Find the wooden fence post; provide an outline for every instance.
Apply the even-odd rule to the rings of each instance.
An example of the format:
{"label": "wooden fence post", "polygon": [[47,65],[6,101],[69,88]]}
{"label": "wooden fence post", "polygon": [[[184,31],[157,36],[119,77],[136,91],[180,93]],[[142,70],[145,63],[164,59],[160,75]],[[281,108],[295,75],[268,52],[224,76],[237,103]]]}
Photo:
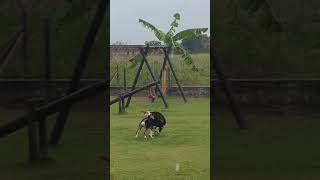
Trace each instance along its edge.
{"label": "wooden fence post", "polygon": [[123,86],[124,90],[124,93],[126,93],[127,86],[126,75],[126,67],[124,67],[124,71],[123,75],[124,77],[123,78],[124,82]]}
{"label": "wooden fence post", "polygon": [[117,85],[120,86],[120,76],[118,63],[116,67],[117,77]]}
{"label": "wooden fence post", "polygon": [[122,96],[121,102],[122,110],[123,114],[125,111],[125,98]]}
{"label": "wooden fence post", "polygon": [[175,80],[178,87],[178,89],[185,103],[186,101],[187,103],[187,100],[184,94],[182,87],[179,82],[173,66],[173,65],[169,56],[169,54],[171,50],[170,48],[168,52],[165,52],[165,55],[166,57],[170,68],[173,76]]}
{"label": "wooden fence post", "polygon": [[48,157],[48,143],[47,132],[47,128],[46,117],[44,116],[42,117],[41,118],[39,122],[39,150],[41,159],[47,159]]}
{"label": "wooden fence post", "polygon": [[120,93],[118,97],[119,97],[119,113],[120,115],[123,111],[122,100],[122,96]]}
{"label": "wooden fence post", "polygon": [[29,161],[32,162],[38,159],[38,152],[37,135],[36,118],[35,107],[35,103],[33,100],[29,100],[28,103],[28,115],[29,113],[28,122],[28,129],[29,147]]}
{"label": "wooden fence post", "polygon": [[[39,152],[40,158],[44,160],[47,159],[48,159],[48,143],[47,130],[47,126],[46,117],[47,116],[43,115],[39,118],[38,126],[39,132]],[[44,99],[40,99],[38,105],[44,105]]]}
{"label": "wooden fence post", "polygon": [[171,72],[169,67],[168,69],[168,89],[167,94],[170,95],[171,95],[171,91],[170,93],[171,87],[171,76],[170,78],[171,74],[170,72]]}

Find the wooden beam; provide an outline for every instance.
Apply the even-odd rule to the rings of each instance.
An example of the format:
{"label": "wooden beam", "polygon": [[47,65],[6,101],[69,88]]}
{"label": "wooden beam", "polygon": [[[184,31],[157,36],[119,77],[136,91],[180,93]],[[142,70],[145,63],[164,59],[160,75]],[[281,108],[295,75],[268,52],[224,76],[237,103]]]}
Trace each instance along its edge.
{"label": "wooden beam", "polygon": [[[148,88],[156,85],[160,83],[159,79],[158,81],[153,82],[146,85],[142,87],[135,89],[134,90],[129,92],[122,95],[122,99],[123,98],[131,97],[132,95],[137,93]],[[110,105],[111,105],[121,100],[120,99],[119,97],[110,101]]]}
{"label": "wooden beam", "polygon": [[36,124],[37,122],[37,118],[35,110],[35,103],[33,100],[29,100],[28,103],[28,133],[29,157],[29,161],[32,162],[36,161],[39,157],[38,156],[38,151],[37,134],[37,128]]}
{"label": "wooden beam", "polygon": [[[104,81],[95,83],[89,86],[75,92],[68,95],[66,95],[58,99],[40,107],[35,110],[35,113],[37,117],[45,116],[53,114],[62,110],[63,110],[64,106],[65,105],[69,105],[74,104],[83,100],[88,97],[93,96],[97,94],[107,90],[109,81],[107,80]],[[0,138],[8,135],[26,126],[28,122],[28,120],[29,114],[25,114],[5,124],[0,126]],[[40,117],[39,121],[43,120]]]}
{"label": "wooden beam", "polygon": [[[13,44],[13,42],[15,42],[17,38],[22,31],[21,29],[20,31],[13,33],[7,41],[0,45],[0,55],[2,52],[3,51]],[[1,60],[2,58],[2,57],[0,58]]]}
{"label": "wooden beam", "polygon": [[223,89],[226,94],[227,98],[228,99],[237,124],[239,128],[244,129],[246,128],[246,124],[244,119],[240,111],[240,107],[235,98],[234,92],[232,90],[231,84],[229,80],[225,77],[223,67],[221,62],[221,58],[218,53],[218,52],[215,47],[212,47],[210,52],[212,57],[213,57],[213,65],[215,73],[222,86]]}
{"label": "wooden beam", "polygon": [[15,40],[11,43],[7,50],[4,54],[3,57],[3,61],[0,68],[0,74],[2,74],[3,73],[6,66],[14,52],[14,51],[23,37],[25,33],[21,32],[16,35],[18,35]]}
{"label": "wooden beam", "polygon": [[182,97],[185,103],[186,101],[187,103],[187,100],[185,96],[182,88],[180,84],[174,69],[173,65],[169,56],[170,50],[169,51],[169,52],[165,50],[165,57],[167,60],[173,76],[175,80],[179,90],[180,94]]}
{"label": "wooden beam", "polygon": [[24,33],[22,46],[23,52],[22,57],[23,55],[23,77],[25,78],[28,72],[28,63],[29,60],[28,47],[29,49],[28,44],[29,38],[27,22],[27,14],[25,10],[23,10],[22,15],[22,23],[23,31]]}
{"label": "wooden beam", "polygon": [[[149,63],[146,58],[145,54],[143,52],[142,54],[143,59],[142,57],[142,59],[145,63],[154,81],[158,81],[157,78],[152,70],[152,69]],[[168,108],[169,105],[168,104],[159,84],[156,84],[156,90],[157,88],[160,94],[160,96],[165,106],[165,108]]]}
{"label": "wooden beam", "polygon": [[[135,78],[133,82],[133,84],[131,88],[131,92],[132,91],[135,89],[140,75],[144,64],[144,63],[143,59],[140,63],[139,67],[136,74]],[[129,96],[126,103],[126,107],[129,107],[129,105],[131,101],[132,96]],[[144,49],[144,53],[147,54],[148,52],[148,47]],[[142,50],[140,48],[140,54]]]}
{"label": "wooden beam", "polygon": [[[110,3],[110,1],[104,0],[100,0],[94,17],[91,23],[90,28],[86,35],[85,40],[79,55],[76,66],[73,73],[71,84],[67,92],[67,94],[73,93],[74,92],[78,89],[80,80],[85,68],[91,51],[97,34],[100,27],[103,22],[104,17],[106,13],[107,7]],[[63,111],[61,111],[58,117],[50,138],[50,144],[57,145],[60,139],[71,107],[69,105],[65,105]]]}

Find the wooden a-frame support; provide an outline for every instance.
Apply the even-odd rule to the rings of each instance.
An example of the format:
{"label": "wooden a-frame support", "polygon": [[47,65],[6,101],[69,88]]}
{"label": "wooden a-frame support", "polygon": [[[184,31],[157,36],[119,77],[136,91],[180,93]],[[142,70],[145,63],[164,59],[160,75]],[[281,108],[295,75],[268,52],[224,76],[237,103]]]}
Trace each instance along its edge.
{"label": "wooden a-frame support", "polygon": [[221,62],[221,58],[218,53],[215,47],[211,47],[211,57],[213,57],[214,58],[213,63],[213,67],[218,80],[219,84],[221,84],[224,91],[229,102],[237,124],[240,129],[245,129],[246,127],[246,123],[240,111],[239,105],[236,100],[235,97],[234,93],[232,89],[230,81],[225,77],[223,67]]}
{"label": "wooden a-frame support", "polygon": [[178,89],[185,103],[186,101],[187,103],[187,100],[184,93],[180,83],[178,79],[172,63],[170,58],[169,55],[172,50],[172,49],[170,46],[167,50],[166,47],[163,47],[164,55],[165,55],[164,60],[160,73],[159,77],[160,81],[162,78],[163,72],[166,66],[167,61],[169,65],[169,67],[175,80],[178,87]]}
{"label": "wooden a-frame support", "polygon": [[[146,58],[147,55],[149,50],[149,48],[148,46],[144,48],[140,48],[140,52],[142,56],[142,61],[141,61],[136,75],[132,86],[131,89],[131,91],[134,91],[136,88],[137,83],[141,73],[143,65],[146,64],[146,66],[148,70],[151,75],[154,82],[156,82],[158,83],[155,83],[156,89],[157,90],[159,91],[161,98],[165,106],[165,108],[169,108],[167,107],[169,106],[163,93],[160,86],[160,82],[157,78],[152,69],[147,59]],[[126,103],[126,107],[129,107],[131,100],[133,94],[132,94],[130,95],[129,95]]]}
{"label": "wooden a-frame support", "polygon": [[[184,93],[181,85],[178,79],[175,71],[173,65],[169,56],[170,50],[171,52],[171,47],[168,48],[168,49],[165,47],[163,47],[164,57],[164,59],[161,70],[160,69],[159,81],[161,82],[163,74],[163,72],[166,67],[167,62],[168,62],[170,70],[171,70],[174,78],[177,84],[179,92],[185,102],[187,102],[187,100]],[[137,82],[141,72],[144,62],[146,62],[148,69],[151,74],[153,74],[153,73],[149,64],[145,57],[147,53],[147,51],[142,51],[142,50],[140,51],[144,58],[144,59],[140,64],[136,75],[132,86],[131,91],[135,89],[136,87]],[[159,92],[160,96],[165,103],[165,97],[160,87],[161,86],[157,87],[156,88],[156,92]],[[126,105],[126,107],[128,107],[130,103],[131,99],[132,96],[129,96]],[[154,81],[156,81],[155,75],[153,78]],[[148,48],[145,49],[148,50]]]}
{"label": "wooden a-frame support", "polygon": [[[110,4],[110,0],[101,0],[98,4],[96,12],[89,29],[85,37],[85,41],[84,42],[78,58],[77,63],[75,67],[69,89],[68,88],[67,94],[70,94],[78,90],[80,82],[80,79],[84,71],[91,51],[95,40],[95,38],[102,23],[105,15],[107,11],[106,11]],[[63,111],[61,111],[54,126],[50,139],[50,144],[54,145],[58,144],[59,141],[61,137],[71,106],[72,105],[65,105]]]}

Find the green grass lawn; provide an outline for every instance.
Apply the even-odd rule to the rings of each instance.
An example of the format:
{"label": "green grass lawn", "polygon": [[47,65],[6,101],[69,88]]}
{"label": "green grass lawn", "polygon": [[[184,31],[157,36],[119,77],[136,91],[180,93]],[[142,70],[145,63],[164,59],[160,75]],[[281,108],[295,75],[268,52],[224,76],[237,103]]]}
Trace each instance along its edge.
{"label": "green grass lawn", "polygon": [[[147,98],[138,97],[134,97],[126,114],[118,115],[118,105],[111,106],[111,150],[111,179],[147,180],[152,179],[181,180],[192,179],[207,180],[210,176],[210,113],[209,98],[188,98],[188,103],[183,103],[183,100],[176,97],[169,97],[169,109],[166,109],[159,98],[155,104],[148,102]],[[135,132],[138,124],[143,116],[142,112],[149,109],[155,110],[163,113],[167,120],[167,124],[162,133],[153,139],[144,139],[142,132],[138,138],[135,138]],[[180,169],[177,173],[175,169],[177,161],[180,165]]]}
{"label": "green grass lawn", "polygon": [[273,112],[268,110],[257,110],[250,109],[246,110],[249,127],[248,131],[241,131],[236,128],[233,117],[229,110],[218,110],[216,116],[214,146],[214,173],[217,180],[272,180],[316,180],[320,179],[320,145],[319,141],[320,135],[319,129],[320,125],[320,113],[315,109],[304,111],[293,110],[286,113]]}
{"label": "green grass lawn", "polygon": [[[28,163],[28,141],[27,132],[25,128],[4,138],[0,138],[0,164],[1,180],[18,180],[22,179],[27,180],[42,180],[46,179],[55,180],[64,180],[77,179],[81,180],[104,179],[106,172],[106,163],[98,157],[105,154],[106,150],[105,135],[106,134],[105,121],[107,114],[101,103],[101,106],[92,104],[87,102],[85,102],[72,109],[74,110],[69,115],[69,120],[66,125],[62,140],[58,146],[49,148],[49,152],[50,160],[33,163]],[[22,110],[4,109],[0,109],[1,118],[0,120],[0,124],[12,119],[22,113]],[[52,121],[57,117],[55,116],[51,116],[49,122],[51,128],[52,126]]]}

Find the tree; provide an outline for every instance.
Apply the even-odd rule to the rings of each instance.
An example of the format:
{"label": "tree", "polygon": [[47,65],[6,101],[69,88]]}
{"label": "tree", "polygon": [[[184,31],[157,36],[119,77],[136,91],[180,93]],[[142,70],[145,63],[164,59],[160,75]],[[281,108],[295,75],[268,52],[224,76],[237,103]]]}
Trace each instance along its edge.
{"label": "tree", "polygon": [[[181,41],[191,39],[199,36],[206,32],[209,28],[197,28],[184,30],[180,32],[176,33],[176,29],[179,25],[177,20],[180,20],[180,15],[179,13],[175,13],[173,22],[171,23],[169,31],[165,33],[150,23],[144,20],[140,19],[139,18],[139,23],[140,23],[146,28],[147,28],[152,31],[157,38],[159,40],[151,41],[146,41],[146,45],[164,45],[165,47],[169,47],[171,48],[180,54],[181,54],[183,59],[186,64],[191,65],[192,65],[192,70],[194,71],[198,71],[198,70],[195,65],[191,56],[189,53],[178,41]],[[136,66],[142,59],[142,54],[138,54],[129,61],[133,62],[133,66]]]}
{"label": "tree", "polygon": [[204,34],[197,37],[191,38],[193,39],[182,40],[182,41],[181,45],[191,52],[191,53],[208,52],[210,47],[210,37],[206,34]]}

